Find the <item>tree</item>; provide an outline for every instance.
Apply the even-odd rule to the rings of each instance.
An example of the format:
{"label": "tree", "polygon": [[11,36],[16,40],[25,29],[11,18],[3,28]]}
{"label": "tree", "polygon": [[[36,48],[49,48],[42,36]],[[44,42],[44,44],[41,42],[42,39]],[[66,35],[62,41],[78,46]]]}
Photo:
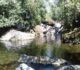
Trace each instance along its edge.
{"label": "tree", "polygon": [[43,0],[1,0],[0,3],[0,27],[12,26],[13,24],[13,26],[17,24],[25,25],[30,26],[35,26],[35,25],[40,23],[44,18],[45,12],[45,8],[43,4]]}
{"label": "tree", "polygon": [[76,23],[76,21],[79,23],[78,21],[80,21],[76,19],[80,16],[78,16],[80,13],[80,0],[59,0],[58,4],[52,7],[52,9],[53,17],[59,20],[64,20],[65,22],[65,26],[66,28],[70,27],[68,28],[73,28],[74,24],[72,23]]}

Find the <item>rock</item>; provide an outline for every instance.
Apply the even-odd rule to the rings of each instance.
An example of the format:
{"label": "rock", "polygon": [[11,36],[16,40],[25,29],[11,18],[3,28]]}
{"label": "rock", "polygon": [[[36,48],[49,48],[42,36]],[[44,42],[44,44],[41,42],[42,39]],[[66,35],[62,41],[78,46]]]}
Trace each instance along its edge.
{"label": "rock", "polygon": [[46,34],[47,42],[54,41],[55,39],[55,34],[54,36],[55,32],[55,29],[52,29],[54,28],[48,25],[46,27],[47,33]]}
{"label": "rock", "polygon": [[43,33],[47,30],[41,25],[36,25],[34,29],[36,33],[36,36],[40,37],[44,37],[44,34]]}
{"label": "rock", "polygon": [[19,65],[20,66],[15,69],[17,70],[35,70],[33,68],[24,63],[23,63]]}
{"label": "rock", "polygon": [[18,31],[13,29],[11,30],[1,37],[0,40],[4,40],[8,41],[11,40],[9,41],[21,40],[34,39],[35,37],[35,33],[30,33],[29,31],[29,33]]}
{"label": "rock", "polygon": [[40,57],[36,56],[30,56],[23,54],[22,56],[21,54],[20,60],[19,58],[18,62],[31,63],[29,62],[34,63],[49,64],[53,64],[51,65],[56,66],[58,67],[62,65],[68,64],[68,62],[66,60],[57,58],[58,59],[53,58],[53,59],[46,56],[38,56]]}
{"label": "rock", "polygon": [[69,66],[63,66],[58,69],[56,70],[74,70],[74,68]]}
{"label": "rock", "polygon": [[52,43],[55,39],[54,32],[55,34],[55,29],[52,29],[54,28],[48,25],[42,24],[38,25],[36,25],[34,29],[36,34],[36,37],[37,41],[36,39],[37,44],[44,44],[46,42],[50,43],[52,40]]}
{"label": "rock", "polygon": [[63,66],[56,70],[80,70],[80,65],[66,65],[68,66]]}
{"label": "rock", "polygon": [[[38,63],[46,65],[47,64],[52,64],[56,69],[57,70],[80,70],[80,65],[73,65],[66,61],[67,60],[56,58],[57,59],[54,58],[52,59],[48,57],[44,56],[36,57],[38,56],[28,56],[24,54],[23,56],[22,54],[22,59],[21,57],[19,62],[24,62],[25,63],[29,62],[34,63]],[[23,68],[27,67],[23,64],[25,67]],[[24,60],[26,61],[21,61]],[[23,57],[24,57],[24,58],[23,59]],[[21,64],[21,66],[22,66],[22,65]]]}
{"label": "rock", "polygon": [[18,61],[19,62],[23,62],[27,63],[27,61],[30,57],[25,54],[24,54],[22,55],[21,55]]}
{"label": "rock", "polygon": [[67,60],[61,59],[56,59],[58,60],[54,60],[56,61],[52,63],[54,65],[58,67],[62,65],[64,65],[69,62],[65,61]]}

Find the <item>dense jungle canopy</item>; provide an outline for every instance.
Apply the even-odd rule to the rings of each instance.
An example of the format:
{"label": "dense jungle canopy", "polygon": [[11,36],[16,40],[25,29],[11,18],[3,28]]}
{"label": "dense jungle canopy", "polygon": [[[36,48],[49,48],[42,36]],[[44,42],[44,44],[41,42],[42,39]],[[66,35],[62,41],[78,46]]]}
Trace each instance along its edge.
{"label": "dense jungle canopy", "polygon": [[40,23],[40,22],[45,20],[49,18],[56,18],[58,20],[64,20],[65,25],[64,23],[65,28],[67,28],[68,30],[68,28],[72,29],[76,27],[80,27],[80,0],[0,0],[0,27],[14,26],[15,25],[21,24],[23,26],[35,26],[35,25]]}

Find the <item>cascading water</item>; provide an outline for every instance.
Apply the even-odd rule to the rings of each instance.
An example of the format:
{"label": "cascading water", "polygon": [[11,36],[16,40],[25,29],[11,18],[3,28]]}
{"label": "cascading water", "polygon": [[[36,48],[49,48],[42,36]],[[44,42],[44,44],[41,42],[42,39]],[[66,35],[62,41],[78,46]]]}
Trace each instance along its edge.
{"label": "cascading water", "polygon": [[[59,0],[44,0],[44,3],[47,13],[46,13],[50,19],[52,17],[47,14],[51,14],[52,11],[51,10],[52,6],[54,6],[58,4]],[[51,57],[53,57],[52,54],[53,49],[52,49],[51,45],[48,45],[46,48],[46,53],[45,51],[46,56]],[[59,47],[61,44],[61,40],[60,36],[62,36],[58,33],[56,37],[59,38],[56,40],[58,41],[52,42],[56,44],[55,47]],[[52,34],[54,34],[53,32]],[[50,31],[49,30],[49,32],[50,32]],[[48,36],[49,38],[49,35]],[[49,39],[48,38],[48,40],[49,40]]]}

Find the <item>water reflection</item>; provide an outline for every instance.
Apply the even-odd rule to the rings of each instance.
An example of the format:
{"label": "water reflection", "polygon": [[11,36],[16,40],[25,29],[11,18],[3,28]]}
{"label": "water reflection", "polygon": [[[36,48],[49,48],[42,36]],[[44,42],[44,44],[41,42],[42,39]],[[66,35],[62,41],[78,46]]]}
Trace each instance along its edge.
{"label": "water reflection", "polygon": [[[74,50],[72,50],[73,49],[73,47],[70,48],[68,48],[68,45],[64,45],[64,47],[61,45],[61,47],[60,46],[59,47],[57,46],[58,44],[55,44],[55,42],[54,41],[48,41],[46,42],[45,38],[44,40],[43,39],[36,38],[35,40],[27,40],[27,41],[26,40],[25,41],[1,41],[1,43],[0,43],[0,52],[1,50],[4,52],[5,51],[8,49],[9,50],[13,49],[13,50],[17,50],[17,52],[18,54],[27,54],[27,55],[32,55],[32,56],[47,56],[51,58],[54,58],[54,57],[64,58],[68,60],[71,62],[71,61],[75,61],[75,63],[79,63],[80,64],[79,61],[80,61],[79,56],[80,54],[78,56],[73,57],[74,56],[74,54],[72,55],[72,54],[69,54],[67,55],[68,52],[70,53],[71,52],[71,49],[72,51],[75,52],[75,50],[77,50],[78,49],[78,51],[80,51],[79,48],[77,48],[74,46]],[[53,70],[53,67],[50,67],[50,66],[49,67],[48,66],[42,65],[41,66],[38,66],[37,64],[36,66],[38,66],[38,67],[36,67],[36,68],[39,68],[39,70]],[[4,70],[12,70],[7,68],[7,69],[4,69]],[[8,53],[4,54],[4,57]],[[7,49],[4,48],[5,46]],[[77,59],[79,60],[76,62]],[[35,68],[35,65],[34,65],[34,68]],[[3,43],[2,45],[1,43]],[[10,52],[8,54],[10,54]],[[17,57],[16,55],[15,57]],[[3,51],[2,48],[3,48]],[[35,69],[38,70],[38,69]],[[11,51],[12,52],[12,51]],[[76,55],[76,54],[75,54]],[[2,57],[2,56],[1,57]],[[8,57],[9,58],[9,57]],[[77,58],[76,57],[77,57]],[[75,59],[76,58],[76,59]],[[0,59],[1,60],[1,59]],[[4,59],[3,59],[4,60]],[[13,66],[13,65],[12,65]],[[2,68],[3,69],[3,68]],[[13,69],[12,69],[13,70]]]}
{"label": "water reflection", "polygon": [[46,52],[45,50],[46,56],[51,57],[53,56],[52,51],[53,53],[53,48],[49,43],[46,48]]}
{"label": "water reflection", "polygon": [[26,40],[22,41],[0,41],[0,42],[4,44],[5,47],[9,50],[14,49],[15,50],[23,48],[21,47],[25,47],[25,46],[30,44],[33,40]]}
{"label": "water reflection", "polygon": [[[58,49],[61,46],[59,45],[53,41],[52,40],[48,40],[47,42],[45,37],[40,37],[35,39],[35,40],[24,40],[24,41],[1,41],[1,43],[3,43],[4,47],[6,47],[8,50],[18,50],[20,54],[34,55],[33,56],[48,56],[48,57],[53,57],[55,53],[57,53],[57,50],[55,48],[57,48]],[[54,48],[54,47],[56,47]],[[58,46],[59,46],[59,47]],[[59,53],[58,53],[59,54]]]}

